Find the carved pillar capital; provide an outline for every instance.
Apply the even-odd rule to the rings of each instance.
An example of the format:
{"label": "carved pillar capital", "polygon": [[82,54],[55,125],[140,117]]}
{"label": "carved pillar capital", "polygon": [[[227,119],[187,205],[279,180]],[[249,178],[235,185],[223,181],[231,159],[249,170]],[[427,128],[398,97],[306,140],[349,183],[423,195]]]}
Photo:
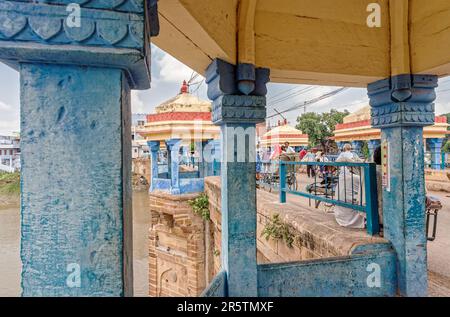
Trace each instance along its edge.
{"label": "carved pillar capital", "polygon": [[150,87],[150,37],[160,32],[155,12],[157,9],[156,1],[131,0],[111,1],[80,0],[76,1],[72,0],[27,1],[1,0],[0,5],[0,60],[17,69],[19,63],[41,63],[64,64],[123,69],[126,73],[132,89],[146,89]]}
{"label": "carved pillar capital", "polygon": [[147,143],[151,152],[158,152],[160,149],[160,141],[147,141]]}
{"label": "carved pillar capital", "polygon": [[435,119],[434,108],[434,101],[436,97],[435,90],[438,80],[437,76],[431,75],[420,75],[404,74],[385,79],[368,85],[368,94],[370,99],[372,122],[372,126],[376,128],[396,127],[405,126],[425,126],[434,124]]}
{"label": "carved pillar capital", "polygon": [[[216,59],[211,63],[206,72],[206,81],[208,85],[208,97],[213,101],[212,108],[212,120],[214,124],[231,123],[259,123],[265,121],[266,113],[266,96],[267,90],[266,85],[269,81],[270,70],[263,68],[255,68],[253,64],[246,67],[237,67],[222,60]],[[249,66],[253,67],[254,72],[254,76],[247,76],[241,72],[248,73]],[[244,78],[246,83],[252,80],[252,85],[246,85],[244,90],[240,84]]]}

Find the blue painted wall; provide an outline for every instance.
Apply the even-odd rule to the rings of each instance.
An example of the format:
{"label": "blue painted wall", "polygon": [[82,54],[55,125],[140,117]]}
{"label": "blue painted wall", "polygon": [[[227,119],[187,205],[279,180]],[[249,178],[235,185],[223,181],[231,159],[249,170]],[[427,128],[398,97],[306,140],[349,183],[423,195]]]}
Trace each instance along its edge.
{"label": "blue painted wall", "polygon": [[224,271],[220,271],[214,278],[208,286],[200,296],[201,297],[227,297],[227,283],[226,272]]}
{"label": "blue painted wall", "polygon": [[[258,265],[258,297],[317,297],[326,296],[330,297],[363,296],[395,296],[397,287],[396,268],[396,259],[395,252],[391,249],[387,248],[383,250],[375,250],[345,257],[322,259],[288,263]],[[375,282],[379,276],[380,284]]]}

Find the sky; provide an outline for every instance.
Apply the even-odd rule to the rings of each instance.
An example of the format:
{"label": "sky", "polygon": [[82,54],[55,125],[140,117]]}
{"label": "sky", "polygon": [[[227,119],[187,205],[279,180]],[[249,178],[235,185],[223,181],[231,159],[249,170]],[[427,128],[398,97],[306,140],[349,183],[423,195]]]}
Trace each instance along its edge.
{"label": "sky", "polygon": [[[151,89],[143,91],[132,91],[132,113],[152,113],[157,105],[178,94],[183,80],[189,80],[193,73],[191,69],[152,44],[152,78]],[[296,109],[282,114],[291,125],[295,125],[297,116],[304,112],[304,108],[293,107],[307,101],[316,98],[339,88],[339,87],[297,85],[269,83],[267,96],[268,106],[267,114],[270,116],[277,113],[274,109],[280,112],[289,108]],[[19,76],[17,72],[5,65],[0,63],[0,134],[9,134],[20,131]],[[367,90],[360,88],[348,88],[340,93],[311,105],[307,107],[306,112],[325,112],[331,109],[337,109],[342,111],[346,109],[352,112],[368,104]],[[444,78],[440,80],[440,85],[437,89],[436,114],[450,113],[450,78]],[[206,90],[207,88],[202,77],[198,76],[192,83],[199,83],[191,88],[191,91],[201,99],[207,99]],[[272,125],[283,119],[280,115],[269,120]]]}

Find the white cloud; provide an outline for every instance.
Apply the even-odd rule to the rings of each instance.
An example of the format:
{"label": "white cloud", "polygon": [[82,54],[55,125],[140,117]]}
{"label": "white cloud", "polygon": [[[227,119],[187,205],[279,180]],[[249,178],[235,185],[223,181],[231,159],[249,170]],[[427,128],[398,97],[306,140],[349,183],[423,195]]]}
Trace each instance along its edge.
{"label": "white cloud", "polygon": [[160,70],[158,79],[159,81],[175,83],[181,84],[183,80],[189,80],[192,74],[192,69],[183,64],[168,54],[164,54],[157,62]]}
{"label": "white cloud", "polygon": [[20,130],[20,126],[19,111],[18,107],[13,107],[12,105],[4,103],[5,102],[0,101],[0,134],[6,134],[8,135],[12,133]]}
{"label": "white cloud", "polygon": [[133,90],[131,93],[131,105],[132,113],[144,113],[146,112],[144,103],[140,96],[141,92],[139,91]]}
{"label": "white cloud", "polygon": [[450,112],[450,102],[436,102],[435,105],[435,111],[437,115],[445,114]]}

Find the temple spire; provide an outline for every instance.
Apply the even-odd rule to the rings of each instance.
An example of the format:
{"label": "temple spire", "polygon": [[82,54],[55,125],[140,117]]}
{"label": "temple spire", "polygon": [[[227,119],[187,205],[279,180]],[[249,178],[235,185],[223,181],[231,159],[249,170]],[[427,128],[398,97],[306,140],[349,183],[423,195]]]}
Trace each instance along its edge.
{"label": "temple spire", "polygon": [[189,93],[189,88],[187,83],[184,79],[180,92],[181,94],[185,93]]}

